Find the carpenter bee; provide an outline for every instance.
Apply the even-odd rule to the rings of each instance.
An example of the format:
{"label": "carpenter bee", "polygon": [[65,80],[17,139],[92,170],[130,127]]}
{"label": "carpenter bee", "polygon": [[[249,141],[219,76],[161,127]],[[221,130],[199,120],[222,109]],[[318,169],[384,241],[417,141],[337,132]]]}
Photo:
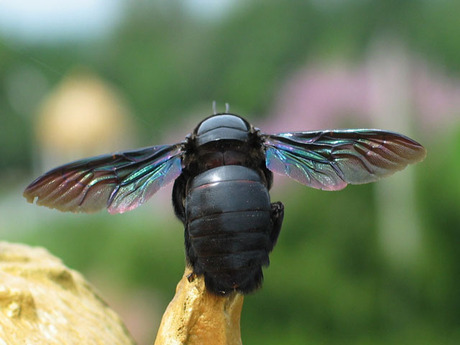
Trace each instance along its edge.
{"label": "carpenter bee", "polygon": [[277,134],[265,134],[241,117],[227,112],[204,118],[183,142],[171,145],[159,145],[80,160],[53,169],[32,182],[24,191],[25,198],[30,202],[64,211],[79,212],[93,212],[106,207],[110,213],[122,213],[133,209],[144,203],[160,188],[174,181],[172,198],[175,214],[184,224],[187,261],[195,275],[204,275],[207,290],[214,294],[223,295],[233,292],[248,293],[260,287],[263,278],[262,267],[269,264],[269,254],[275,246],[283,222],[284,207],[281,202],[271,203],[269,192],[273,179],[272,172],[288,176],[306,186],[331,191],[343,189],[349,184],[360,184],[376,181],[423,159],[427,152],[419,143],[403,135],[376,129],[356,129],[292,132]]}

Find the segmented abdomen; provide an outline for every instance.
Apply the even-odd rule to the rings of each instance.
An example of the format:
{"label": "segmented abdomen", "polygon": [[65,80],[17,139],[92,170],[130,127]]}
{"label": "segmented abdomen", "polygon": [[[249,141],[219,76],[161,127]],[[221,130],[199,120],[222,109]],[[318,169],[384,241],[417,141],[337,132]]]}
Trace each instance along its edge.
{"label": "segmented abdomen", "polygon": [[188,188],[186,204],[186,248],[188,256],[196,274],[204,274],[207,288],[216,294],[224,294],[235,290],[245,293],[255,290],[262,283],[262,272],[261,267],[269,263],[268,253],[271,247],[269,235],[271,231],[272,225],[270,214],[270,199],[267,188],[256,171],[243,166],[231,165],[226,165],[209,170],[197,176]]}

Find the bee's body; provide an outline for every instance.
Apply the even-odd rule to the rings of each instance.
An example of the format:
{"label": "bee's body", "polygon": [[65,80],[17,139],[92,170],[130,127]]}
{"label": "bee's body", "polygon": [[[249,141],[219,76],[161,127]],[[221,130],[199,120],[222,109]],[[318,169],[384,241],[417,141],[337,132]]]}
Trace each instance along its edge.
{"label": "bee's body", "polygon": [[265,155],[252,127],[242,119],[227,115],[206,119],[199,125],[187,142],[189,152],[194,153],[197,159],[189,160],[190,163],[183,168],[182,176],[177,179],[174,186],[173,203],[178,217],[183,221],[185,228],[185,242],[187,259],[194,269],[194,273],[204,275],[207,288],[217,294],[224,294],[233,291],[248,293],[259,287],[262,281],[262,267],[269,264],[268,254],[273,248],[281,228],[283,213],[283,207],[281,203],[270,204],[269,190],[273,176],[265,166]]}
{"label": "bee's body", "polygon": [[185,227],[185,243],[187,260],[196,275],[204,275],[207,289],[214,294],[223,295],[234,291],[248,293],[258,288],[262,281],[262,267],[270,264],[268,255],[276,243],[282,224],[284,208],[281,202],[270,203],[269,189],[272,183],[272,171],[288,176],[307,186],[328,190],[339,190],[350,184],[374,182],[424,158],[426,153],[420,144],[400,134],[379,130],[337,130],[262,134],[240,116],[225,113],[214,115],[203,120],[183,142],[171,145],[155,146],[85,159],[64,165],[50,171],[37,179],[26,188],[24,195],[32,203],[37,197],[37,203],[64,211],[81,212],[92,212],[105,207],[112,213],[122,213],[133,209],[144,203],[161,187],[175,180],[172,200],[175,212]]}

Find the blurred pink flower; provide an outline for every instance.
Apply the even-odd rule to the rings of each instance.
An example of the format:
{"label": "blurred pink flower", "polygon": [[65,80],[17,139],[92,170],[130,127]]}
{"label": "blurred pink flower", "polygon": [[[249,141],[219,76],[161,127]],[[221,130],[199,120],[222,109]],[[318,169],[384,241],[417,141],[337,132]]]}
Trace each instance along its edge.
{"label": "blurred pink flower", "polygon": [[344,114],[352,114],[361,120],[366,120],[366,113],[369,113],[369,91],[368,82],[365,73],[362,69],[354,69],[339,65],[329,66],[312,65],[298,72],[289,79],[281,89],[268,123],[262,128],[264,132],[275,132],[310,130],[329,128],[334,128],[339,125]]}
{"label": "blurred pink flower", "polygon": [[423,129],[429,130],[434,129],[442,129],[454,123],[459,123],[460,117],[460,81],[455,78],[450,78],[438,69],[430,67],[426,63],[420,62],[415,64],[413,69],[412,78],[415,104],[417,117],[421,122]]}
{"label": "blurred pink flower", "polygon": [[[460,120],[460,80],[447,76],[440,70],[410,56],[391,56],[382,64],[371,56],[368,61],[358,66],[350,66],[345,63],[338,63],[327,65],[313,63],[291,76],[281,88],[267,122],[260,126],[263,132],[276,132],[341,128],[374,127],[373,123],[375,108],[383,105],[379,102],[387,102],[389,96],[374,94],[386,89],[372,83],[382,83],[382,78],[388,79],[396,76],[396,80],[383,80],[387,87],[393,83],[395,89],[404,88],[405,102],[407,104],[405,116],[412,117],[411,121],[415,124],[414,129],[429,130],[440,130]],[[397,118],[404,114],[398,113],[387,113],[389,123],[393,117],[397,126]],[[396,75],[399,70],[404,71],[404,76]],[[374,77],[377,72],[380,79]],[[400,85],[402,79],[405,85]],[[395,130],[399,128],[389,128]]]}

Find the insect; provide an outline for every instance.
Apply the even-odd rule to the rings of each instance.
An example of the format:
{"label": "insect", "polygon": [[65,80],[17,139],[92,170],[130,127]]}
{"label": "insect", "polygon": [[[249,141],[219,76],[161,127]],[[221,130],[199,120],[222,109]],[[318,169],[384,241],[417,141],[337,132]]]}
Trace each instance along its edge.
{"label": "insect", "polygon": [[25,198],[30,202],[64,211],[79,212],[93,212],[106,207],[110,213],[122,213],[133,209],[144,203],[160,188],[175,180],[172,197],[175,214],[184,224],[187,261],[195,275],[204,275],[207,290],[219,296],[233,292],[248,293],[260,288],[263,278],[262,267],[269,264],[269,254],[275,246],[283,222],[284,207],[281,202],[271,203],[269,192],[273,179],[272,172],[288,176],[306,186],[331,191],[343,189],[349,184],[359,184],[373,182],[424,159],[426,151],[419,143],[403,135],[376,129],[354,129],[296,132],[276,134],[265,134],[241,117],[227,112],[206,117],[183,142],[171,145],[152,146],[132,151],[114,153],[76,161],[53,169],[32,182],[24,191]]}

